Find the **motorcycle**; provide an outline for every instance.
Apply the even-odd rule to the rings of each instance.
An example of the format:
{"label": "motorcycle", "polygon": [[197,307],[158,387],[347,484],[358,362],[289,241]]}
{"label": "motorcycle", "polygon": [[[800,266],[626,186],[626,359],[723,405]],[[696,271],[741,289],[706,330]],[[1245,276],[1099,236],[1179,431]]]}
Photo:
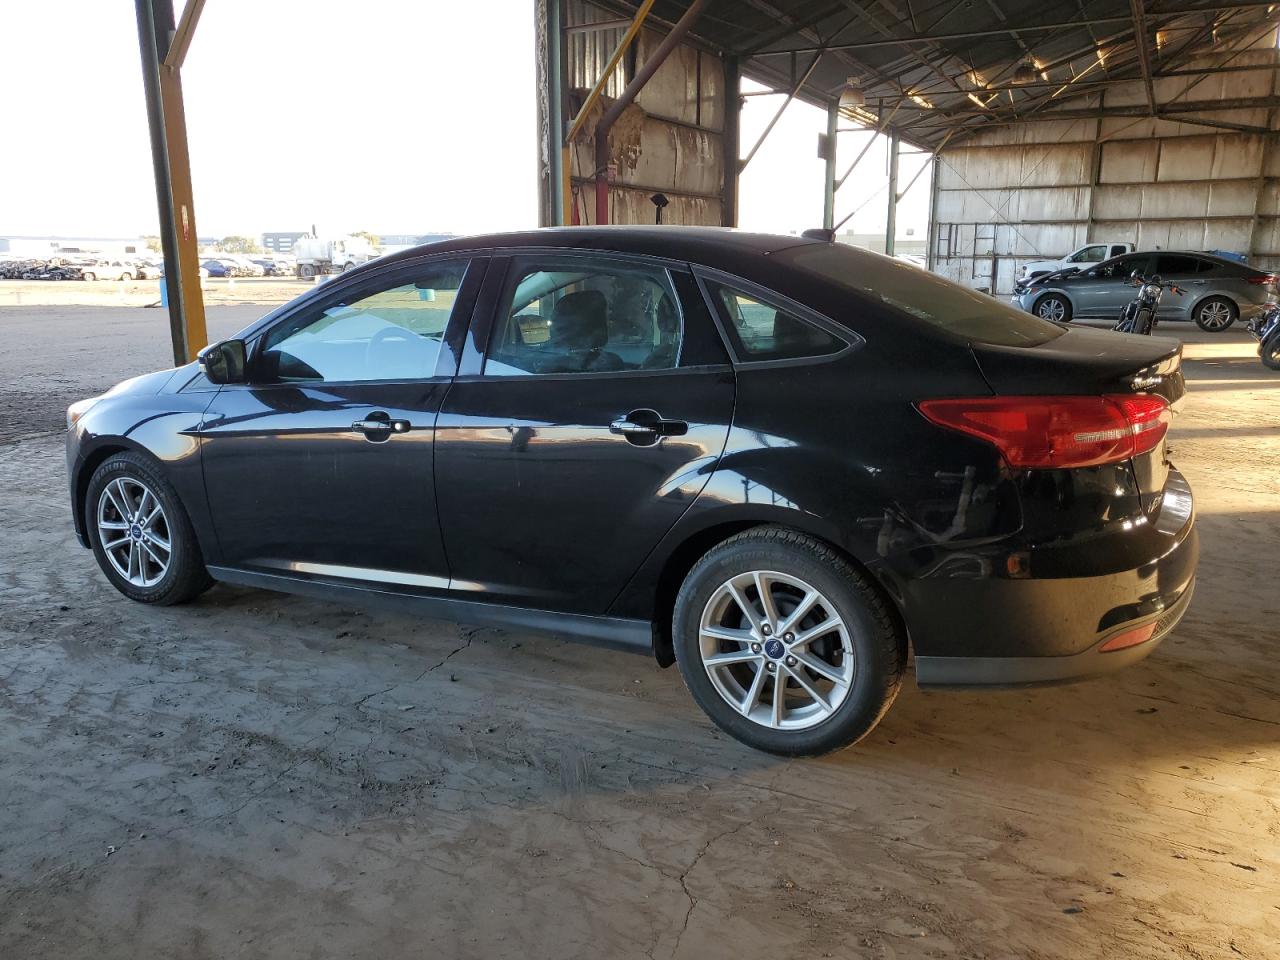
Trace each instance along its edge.
{"label": "motorcycle", "polygon": [[1149,336],[1158,324],[1157,311],[1162,294],[1166,288],[1180,296],[1185,292],[1175,285],[1164,281],[1157,275],[1143,277],[1138,271],[1134,271],[1129,282],[1138,288],[1138,296],[1123,308],[1119,321],[1113,328],[1115,331]]}
{"label": "motorcycle", "polygon": [[1248,322],[1247,329],[1259,342],[1259,354],[1264,365],[1270,369],[1280,370],[1280,304],[1273,303],[1259,316]]}

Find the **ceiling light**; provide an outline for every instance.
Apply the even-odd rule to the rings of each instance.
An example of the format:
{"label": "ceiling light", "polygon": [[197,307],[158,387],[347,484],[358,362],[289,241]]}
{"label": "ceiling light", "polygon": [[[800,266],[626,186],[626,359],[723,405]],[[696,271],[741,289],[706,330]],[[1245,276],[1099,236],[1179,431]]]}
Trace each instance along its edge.
{"label": "ceiling light", "polygon": [[851,109],[864,106],[866,102],[865,94],[857,79],[849,76],[839,98],[839,104],[841,108]]}
{"label": "ceiling light", "polygon": [[1032,63],[1024,61],[1015,70],[1013,76],[1013,82],[1016,84],[1026,84],[1033,83],[1037,80],[1038,76],[1036,68]]}

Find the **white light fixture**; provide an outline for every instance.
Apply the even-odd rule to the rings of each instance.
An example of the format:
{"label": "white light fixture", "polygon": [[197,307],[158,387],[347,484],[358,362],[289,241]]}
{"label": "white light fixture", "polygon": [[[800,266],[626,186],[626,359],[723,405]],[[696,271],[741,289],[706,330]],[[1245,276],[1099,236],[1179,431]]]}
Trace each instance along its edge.
{"label": "white light fixture", "polygon": [[866,102],[865,94],[857,78],[849,77],[839,99],[839,106],[844,109],[851,109],[865,106]]}

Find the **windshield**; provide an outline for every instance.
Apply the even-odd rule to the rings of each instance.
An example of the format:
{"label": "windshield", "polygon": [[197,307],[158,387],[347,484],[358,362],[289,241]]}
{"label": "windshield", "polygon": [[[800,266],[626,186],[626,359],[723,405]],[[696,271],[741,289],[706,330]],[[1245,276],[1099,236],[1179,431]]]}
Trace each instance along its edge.
{"label": "windshield", "polygon": [[1032,346],[1048,342],[1065,332],[1056,325],[920,268],[843,244],[814,244],[797,245],[778,252],[775,256],[796,268],[878,301],[947,332],[972,342],[1012,346]]}

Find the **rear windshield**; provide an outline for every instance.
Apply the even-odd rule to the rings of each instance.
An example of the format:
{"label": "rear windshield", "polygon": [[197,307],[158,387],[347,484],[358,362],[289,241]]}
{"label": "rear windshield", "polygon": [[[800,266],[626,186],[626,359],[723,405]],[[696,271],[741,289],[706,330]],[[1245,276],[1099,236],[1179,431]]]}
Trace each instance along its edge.
{"label": "rear windshield", "polygon": [[811,243],[789,247],[775,253],[778,260],[867,297],[872,298],[970,342],[1013,346],[1036,346],[1062,335],[1062,328],[979,292],[967,288],[910,264],[838,243]]}

